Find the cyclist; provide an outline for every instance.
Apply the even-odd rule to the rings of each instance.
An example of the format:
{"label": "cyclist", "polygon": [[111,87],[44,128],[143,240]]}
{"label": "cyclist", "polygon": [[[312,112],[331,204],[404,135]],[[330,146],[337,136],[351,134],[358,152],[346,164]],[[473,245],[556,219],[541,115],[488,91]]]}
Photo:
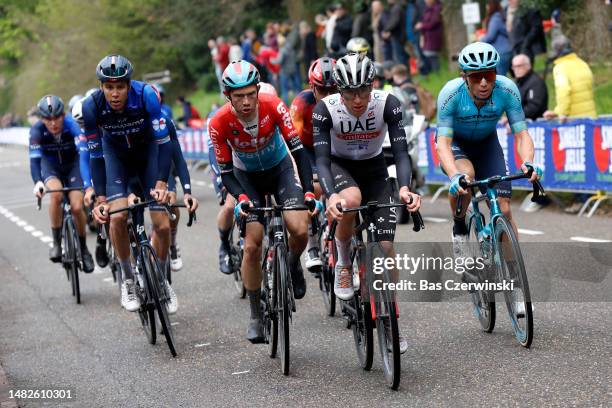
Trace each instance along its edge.
{"label": "cyclist", "polygon": [[165,102],[165,91],[164,87],[160,84],[155,84],[154,86],[158,92],[160,98],[161,110],[164,115],[167,119],[173,120],[173,115],[172,108],[168,105]]}
{"label": "cyclist", "polygon": [[346,45],[346,49],[347,53],[357,53],[367,55],[371,57],[369,54],[370,50],[370,46],[368,42],[365,38],[361,37],[353,37],[348,41]]}
{"label": "cyclist", "polygon": [[[497,122],[504,113],[507,115],[511,128],[516,137],[518,154],[522,160],[521,169],[526,172],[529,165],[535,170],[529,181],[533,182],[542,175],[541,167],[533,163],[534,155],[534,144],[528,132],[518,88],[513,81],[502,75],[496,75],[496,70],[500,57],[494,47],[487,43],[476,42],[466,46],[459,55],[458,62],[462,72],[461,77],[450,81],[445,85],[438,96],[437,103],[438,108],[436,146],[442,169],[451,179],[449,200],[454,219],[452,234],[454,256],[465,256],[468,230],[465,222],[466,204],[460,216],[455,215],[457,195],[468,195],[464,200],[465,204],[469,202],[469,192],[460,187],[459,182],[463,177],[468,181],[473,178],[482,179],[497,175],[507,175],[507,169],[502,148],[498,140],[496,129]],[[511,182],[504,182],[496,185],[501,210],[517,230],[510,211]]]}
{"label": "cyclist", "polygon": [[[168,122],[162,113],[157,93],[151,85],[130,79],[134,68],[128,59],[119,55],[109,55],[101,60],[96,69],[101,88],[84,100],[82,108],[85,132],[90,150],[92,179],[98,202],[93,214],[99,223],[105,223],[109,221],[108,211],[126,206],[129,176],[137,176],[144,192],[149,193],[160,203],[167,203],[167,183],[172,156],[172,146],[168,130]],[[110,220],[111,240],[122,268],[121,304],[127,311],[136,311],[140,308],[139,300],[135,293],[134,277],[130,257],[130,251],[127,227],[127,213],[123,212],[112,216]],[[164,270],[170,241],[168,218],[161,205],[151,205],[149,209],[156,238],[154,247]],[[176,295],[166,279],[164,283],[169,300],[168,313],[175,313],[178,306]]]}
{"label": "cyclist", "polygon": [[[234,214],[247,217],[246,233],[241,273],[249,296],[251,315],[247,331],[247,339],[256,344],[264,340],[260,309],[261,257],[263,234],[263,214],[246,214],[242,209],[242,205],[262,206],[265,192],[274,192],[277,202],[287,206],[300,204],[305,200],[314,200],[311,168],[286,106],[277,96],[258,94],[259,73],[255,67],[243,60],[230,63],[224,72],[222,79],[228,101],[212,118],[209,125],[209,133],[221,172],[223,184],[237,200]],[[300,212],[287,212],[284,216],[289,236],[289,249],[288,258],[295,298],[300,299],[305,295],[306,285],[300,263],[300,257],[307,243],[307,231],[308,213]],[[296,162],[301,183],[297,178],[288,152],[287,145]]]}
{"label": "cyclist", "polygon": [[[315,197],[320,200],[321,192],[320,184],[316,182],[317,176],[316,160],[313,145],[313,139],[312,112],[317,102],[329,95],[337,92],[337,88],[332,76],[335,60],[327,57],[316,59],[311,65],[308,74],[310,89],[301,91],[291,103],[290,111],[293,123],[298,133],[303,146],[311,165],[313,175],[315,179],[314,188]],[[311,273],[322,266],[322,262],[319,256],[319,245],[317,241],[317,237],[313,235],[309,225],[309,235],[305,258],[306,267]]]}
{"label": "cyclist", "polygon": [[[400,198],[411,212],[420,208],[420,197],[409,190],[411,170],[402,118],[400,102],[392,95],[372,88],[375,71],[374,65],[366,55],[351,54],[338,59],[332,74],[340,92],[322,99],[315,108],[313,114],[314,143],[320,182],[328,200],[327,214],[338,221],[335,238],[338,254],[335,270],[334,292],[339,299],[348,300],[354,296],[354,289],[359,287],[358,275],[353,276],[350,255],[350,245],[354,222],[354,213],[343,214],[335,206],[340,203],[343,208],[360,206],[364,202],[376,200],[380,203],[393,202],[393,195],[388,180],[387,166],[381,149],[388,129],[397,170]],[[388,255],[392,255],[396,219],[395,212],[389,208],[378,210],[375,215],[378,220],[376,237]],[[408,345],[402,336],[399,343],[402,353],[407,350]]]}
{"label": "cyclist", "polygon": [[[41,199],[45,189],[57,190],[66,187],[83,187],[83,179],[89,179],[89,168],[87,164],[79,160],[79,151],[86,148],[80,140],[82,133],[79,127],[70,116],[65,115],[63,102],[57,95],[45,95],[37,104],[38,113],[41,118],[30,130],[29,151],[31,175],[35,184],[33,193]],[[83,209],[83,191],[71,191],[68,195],[81,247],[83,270],[88,273],[94,270],[93,259],[87,247],[85,230],[86,224],[86,218]],[[62,193],[51,193],[50,198],[49,215],[53,240],[53,244],[49,252],[49,257],[52,262],[60,262],[62,257],[61,239],[62,219]]]}

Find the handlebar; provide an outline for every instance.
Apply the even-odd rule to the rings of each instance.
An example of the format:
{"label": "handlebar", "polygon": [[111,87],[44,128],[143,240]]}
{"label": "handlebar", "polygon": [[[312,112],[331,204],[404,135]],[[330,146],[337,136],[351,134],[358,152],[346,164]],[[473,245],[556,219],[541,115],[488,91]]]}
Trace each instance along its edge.
{"label": "handlebar", "polygon": [[[193,222],[197,222],[197,216],[195,211],[193,211],[188,213],[189,215],[189,219],[186,225],[190,228],[193,224]],[[171,208],[186,208],[188,207],[184,204],[175,204],[168,206]],[[192,199],[189,199],[188,202],[189,203],[189,207],[192,207],[193,203]],[[170,214],[172,221],[176,218],[175,214],[171,213]]]}
{"label": "handlebar", "polygon": [[[44,194],[51,193],[67,193],[73,191],[82,191],[84,190],[80,187],[63,187],[65,188],[56,189],[44,190],[43,188],[39,188],[39,191],[41,194],[46,193]],[[41,210],[42,197],[37,197],[37,210]]]}
{"label": "handlebar", "polygon": [[[384,203],[380,204],[376,201],[371,201],[365,205],[357,207],[351,208],[342,208],[338,203],[336,207],[340,212],[359,212],[364,211],[371,216],[377,210],[383,208],[390,208],[405,207],[407,204],[399,203]],[[419,211],[409,212],[411,218],[413,222],[413,231],[417,232],[425,228],[424,222],[421,215]],[[411,197],[408,204],[412,203],[412,197]]]}

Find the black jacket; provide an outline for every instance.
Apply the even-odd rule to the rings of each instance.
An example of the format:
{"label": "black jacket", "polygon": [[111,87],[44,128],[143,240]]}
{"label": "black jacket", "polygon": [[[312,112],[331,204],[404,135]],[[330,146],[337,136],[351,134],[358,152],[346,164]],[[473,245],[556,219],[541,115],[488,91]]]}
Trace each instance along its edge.
{"label": "black jacket", "polygon": [[513,20],[510,36],[511,46],[512,44],[513,55],[522,54],[528,55],[533,63],[534,56],[538,54],[546,52],[546,41],[542,23],[542,19],[539,10],[527,9],[529,10],[518,10]]}
{"label": "black jacket", "polygon": [[346,14],[336,20],[336,21],[332,39],[331,47],[333,51],[342,53],[342,54],[346,53],[346,43],[350,40],[353,26],[353,20],[350,14]]}
{"label": "black jacket", "polygon": [[384,31],[389,31],[394,38],[398,41],[403,44],[406,38],[406,32],[405,21],[406,17],[405,9],[401,3],[398,0],[391,8],[389,18],[384,27]]}
{"label": "black jacket", "polygon": [[548,94],[545,82],[537,74],[532,71],[530,71],[527,75],[516,80],[520,92],[523,110],[526,118],[534,120],[541,117],[548,107]]}

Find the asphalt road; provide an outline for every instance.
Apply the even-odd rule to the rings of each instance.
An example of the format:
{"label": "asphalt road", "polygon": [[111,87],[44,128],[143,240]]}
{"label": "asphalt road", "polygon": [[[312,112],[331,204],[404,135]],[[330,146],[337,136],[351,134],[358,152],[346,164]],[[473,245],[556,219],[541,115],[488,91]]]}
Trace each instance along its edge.
{"label": "asphalt road", "polygon": [[[402,382],[398,392],[386,388],[376,345],[374,368],[368,373],[359,368],[351,334],[340,317],[326,318],[315,279],[308,277],[308,294],[298,304],[291,332],[291,374],[286,377],[281,374],[279,361],[268,358],[266,345],[252,345],[244,338],[248,312],[248,302],[237,298],[231,279],[217,272],[216,200],[204,172],[191,176],[198,181],[195,193],[202,201],[198,224],[188,230],[182,220],[179,238],[185,265],[175,276],[174,288],[179,298],[180,308],[173,321],[179,356],[172,359],[162,338],[155,347],[147,344],[137,316],[120,309],[118,291],[106,269],[81,277],[82,305],[75,305],[63,271],[47,260],[49,230],[46,211],[36,212],[25,149],[0,148],[0,192],[0,355],[0,362],[14,389],[70,389],[73,399],[60,401],[20,400],[19,406],[129,407],[290,406],[610,406],[612,402],[612,302],[612,292],[608,291],[608,302],[539,302],[535,309],[535,338],[531,350],[522,349],[513,337],[507,316],[498,303],[499,321],[493,334],[481,332],[467,302],[402,303],[400,325],[411,346],[402,359]],[[581,219],[548,209],[530,215],[514,210],[522,230],[521,240],[536,249],[538,242],[559,243],[592,240],[612,241],[611,218]],[[450,228],[448,205],[442,200],[433,204],[426,202],[423,208],[427,228],[417,235],[407,226],[399,227],[397,241],[448,241]],[[586,264],[580,273],[589,288],[611,288],[612,274],[592,278]],[[528,259],[530,274],[535,274],[546,263],[546,259]],[[558,250],[555,261],[573,258],[571,251]],[[94,236],[87,238],[93,248]]]}

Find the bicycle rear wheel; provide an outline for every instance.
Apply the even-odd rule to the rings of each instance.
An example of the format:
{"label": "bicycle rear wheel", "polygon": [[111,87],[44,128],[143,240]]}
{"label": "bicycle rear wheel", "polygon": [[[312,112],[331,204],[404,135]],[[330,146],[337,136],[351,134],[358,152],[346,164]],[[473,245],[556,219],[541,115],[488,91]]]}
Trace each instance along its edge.
{"label": "bicycle rear wheel", "polygon": [[291,308],[289,302],[288,274],[289,272],[286,256],[286,250],[283,244],[277,246],[276,251],[276,262],[275,267],[278,283],[277,298],[277,302],[279,334],[279,350],[281,362],[281,370],[284,375],[288,375],[290,364],[290,326]]}
{"label": "bicycle rear wheel", "polygon": [[[360,290],[356,291],[354,296],[351,301],[354,312],[352,326],[353,335],[358,358],[361,367],[368,372],[371,369],[373,361],[373,326],[371,310],[371,304],[367,296],[366,285],[363,278]],[[365,257],[363,253],[363,246],[361,249],[357,249],[356,255],[352,266],[365,270]]]}
{"label": "bicycle rear wheel", "polygon": [[[157,334],[156,330],[155,305],[152,298],[151,288],[147,274],[142,274],[142,267],[136,269],[137,270],[135,278],[136,290],[137,295],[140,301],[140,308],[138,312],[141,323],[149,344],[156,344]],[[140,274],[143,279],[138,279]]]}
{"label": "bicycle rear wheel", "polygon": [[143,273],[148,281],[147,284],[150,285],[150,293],[157,311],[159,320],[170,351],[173,357],[177,356],[172,328],[167,309],[167,296],[160,280],[163,275],[156,255],[152,248],[147,245],[141,247],[141,254],[143,265]]}
{"label": "bicycle rear wheel", "polygon": [[[478,319],[483,330],[488,333],[492,332],[495,326],[496,318],[496,314],[495,297],[494,293],[482,290],[473,292],[470,296],[473,306],[473,310],[475,315]],[[468,236],[469,241],[468,245],[472,252],[471,256],[474,260],[479,257],[483,258],[482,248],[478,241],[478,233],[476,225],[477,219],[470,209],[466,215],[468,222]],[[480,225],[484,225],[484,219],[481,215]]]}
{"label": "bicycle rear wheel", "polygon": [[517,238],[509,221],[505,217],[501,216],[495,222],[496,249],[495,260],[499,268],[502,281],[514,281],[514,287],[512,291],[504,291],[504,297],[511,322],[516,338],[523,347],[529,348],[533,339],[533,315],[530,292],[523,258]]}

